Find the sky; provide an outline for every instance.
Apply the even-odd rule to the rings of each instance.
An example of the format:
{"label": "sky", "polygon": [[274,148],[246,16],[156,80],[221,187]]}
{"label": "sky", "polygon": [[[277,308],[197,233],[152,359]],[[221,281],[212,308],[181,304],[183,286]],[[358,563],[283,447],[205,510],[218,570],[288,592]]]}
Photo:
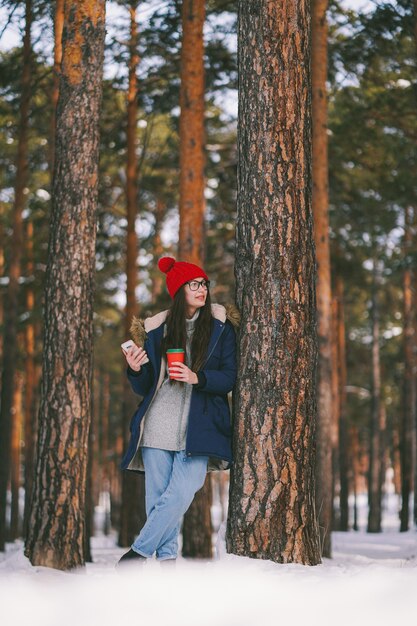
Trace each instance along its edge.
{"label": "sky", "polygon": [[[6,28],[3,33],[4,26],[0,26],[0,32],[2,35],[0,41],[0,50],[6,50],[16,46],[21,45],[21,34],[17,25],[13,24]],[[111,24],[124,13],[124,9],[115,3],[108,0],[106,6],[107,31],[111,32]],[[369,10],[374,6],[379,3],[378,0],[342,0],[341,5],[347,8]],[[153,10],[152,3],[146,2],[142,2],[138,14],[138,21],[148,18]],[[6,24],[9,12],[3,8],[0,8],[0,25]],[[44,46],[44,41],[40,45]]]}

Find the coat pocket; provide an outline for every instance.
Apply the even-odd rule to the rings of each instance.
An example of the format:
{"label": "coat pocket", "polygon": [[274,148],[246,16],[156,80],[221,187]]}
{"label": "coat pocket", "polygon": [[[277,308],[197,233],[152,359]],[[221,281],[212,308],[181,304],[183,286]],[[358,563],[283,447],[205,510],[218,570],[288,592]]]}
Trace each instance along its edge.
{"label": "coat pocket", "polygon": [[213,421],[216,428],[220,433],[227,437],[230,437],[232,432],[231,423],[230,413],[228,405],[223,402],[221,398],[215,396],[214,401],[214,406]]}

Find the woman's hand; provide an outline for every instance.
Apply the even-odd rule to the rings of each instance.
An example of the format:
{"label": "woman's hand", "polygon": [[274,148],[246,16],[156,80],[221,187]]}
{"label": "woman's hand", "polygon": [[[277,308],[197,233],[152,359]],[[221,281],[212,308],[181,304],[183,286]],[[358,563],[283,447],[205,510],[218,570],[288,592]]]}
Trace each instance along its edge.
{"label": "woman's hand", "polygon": [[195,384],[198,382],[198,378],[196,374],[183,363],[181,362],[173,362],[169,368],[168,368],[170,375],[175,377],[175,379],[184,382],[191,384]]}
{"label": "woman's hand", "polygon": [[149,361],[146,351],[142,348],[135,345],[125,353],[125,357],[128,364],[133,371],[140,372],[141,366]]}

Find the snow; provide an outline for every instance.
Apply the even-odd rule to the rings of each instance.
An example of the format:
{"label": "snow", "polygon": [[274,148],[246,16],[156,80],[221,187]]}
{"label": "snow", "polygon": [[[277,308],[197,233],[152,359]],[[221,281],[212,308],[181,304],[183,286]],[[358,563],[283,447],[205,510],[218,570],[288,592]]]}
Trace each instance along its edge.
{"label": "snow", "polygon": [[131,624],[182,626],[262,626],[288,623],[312,626],[349,625],[383,626],[396,623],[401,617],[410,621],[417,617],[417,535],[414,530],[404,533],[398,533],[398,499],[392,494],[385,504],[384,532],[380,534],[365,533],[366,511],[366,496],[359,499],[359,532],[332,533],[333,559],[327,559],[319,566],[286,565],[227,554],[224,542],[225,526],[223,522],[215,539],[215,558],[211,561],[196,562],[180,557],[174,569],[165,569],[153,559],[141,567],[132,566],[128,571],[120,572],[113,567],[125,549],[116,547],[116,536],[99,534],[92,539],[93,562],[74,574],[41,567],[33,567],[23,555],[23,542],[8,544],[6,553],[0,554],[0,601],[2,626],[29,626],[112,625],[127,621]]}

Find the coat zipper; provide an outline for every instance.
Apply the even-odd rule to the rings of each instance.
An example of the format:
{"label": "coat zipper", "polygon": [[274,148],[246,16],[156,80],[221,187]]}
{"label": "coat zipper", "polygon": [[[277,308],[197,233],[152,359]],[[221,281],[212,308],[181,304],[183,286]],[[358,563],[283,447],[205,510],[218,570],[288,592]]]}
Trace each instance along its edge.
{"label": "coat zipper", "polygon": [[211,356],[214,351],[217,344],[224,330],[224,325],[212,349],[210,353],[206,359],[203,363],[201,367],[203,367],[207,362]]}

